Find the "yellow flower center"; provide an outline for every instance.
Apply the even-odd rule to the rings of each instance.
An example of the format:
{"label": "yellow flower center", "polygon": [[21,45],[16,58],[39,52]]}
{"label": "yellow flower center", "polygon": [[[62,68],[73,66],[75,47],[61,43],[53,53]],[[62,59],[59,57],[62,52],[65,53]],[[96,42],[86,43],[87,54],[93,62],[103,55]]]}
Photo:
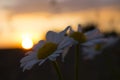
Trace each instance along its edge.
{"label": "yellow flower center", "polygon": [[102,44],[96,44],[95,46],[95,50],[99,51],[102,47]]}
{"label": "yellow flower center", "polygon": [[71,34],[70,37],[79,42],[79,43],[83,43],[86,42],[86,37],[83,33],[79,32],[75,32]]}
{"label": "yellow flower center", "polygon": [[37,58],[38,56],[38,59],[44,59],[53,53],[57,48],[57,44],[49,42],[45,44],[38,50]]}

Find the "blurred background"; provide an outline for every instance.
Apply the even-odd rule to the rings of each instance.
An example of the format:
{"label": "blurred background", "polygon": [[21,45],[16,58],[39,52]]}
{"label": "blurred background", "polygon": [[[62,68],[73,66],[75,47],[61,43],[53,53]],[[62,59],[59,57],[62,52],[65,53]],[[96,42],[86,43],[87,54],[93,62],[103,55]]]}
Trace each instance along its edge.
{"label": "blurred background", "polygon": [[27,38],[31,39],[33,43],[39,42],[37,41],[44,38],[43,37],[48,30],[55,30],[59,31],[65,28],[66,26],[71,25],[72,27],[76,27],[79,24],[84,24],[92,22],[97,23],[99,28],[103,31],[110,31],[114,30],[119,33],[120,33],[120,8],[119,3],[120,5],[120,0],[99,0],[101,1],[95,0],[51,0],[0,0],[0,44],[0,48],[16,48],[21,47],[21,42],[23,39],[23,35],[25,40],[26,36]]}
{"label": "blurred background", "polygon": [[[21,68],[19,68],[20,63],[19,62],[22,57],[23,57],[25,52],[29,51],[35,43],[36,44],[40,39],[44,39],[45,35],[48,30],[60,31],[70,25],[75,29],[76,29],[78,24],[82,24],[83,25],[91,23],[95,23],[99,29],[103,32],[115,32],[120,35],[120,0],[0,0],[0,58],[0,80],[35,80],[44,79],[42,80],[56,79],[56,77],[54,77],[55,73],[54,71],[53,73],[51,66],[47,63],[43,64],[45,65],[49,65],[49,66],[42,66],[41,68],[36,66],[34,70],[27,71],[23,73]],[[92,61],[88,62],[83,62],[83,66],[81,74],[85,75],[84,76],[81,80],[86,80],[90,79],[91,77],[91,80],[120,80],[119,76],[120,76],[118,73],[120,69],[119,59],[120,57],[119,53],[120,51],[119,40],[117,44],[111,48],[108,49],[107,48],[108,51],[102,52],[107,54],[107,56],[106,55],[98,56],[101,58],[98,58]],[[68,74],[68,71],[73,68],[73,61],[69,61],[71,56],[72,56],[73,56],[71,52],[71,55],[67,60],[71,63],[63,63],[65,64],[61,66],[61,68],[66,67],[64,72],[67,77],[72,76],[72,74]],[[108,71],[108,66],[112,66],[112,65],[116,65],[111,68]],[[114,73],[113,67],[118,71]],[[112,78],[109,76],[113,76],[116,77],[117,75],[117,78]],[[107,70],[105,74],[103,74],[105,70]],[[73,80],[73,78],[70,78],[69,80]],[[109,51],[110,49],[114,50],[113,51]],[[106,62],[103,62],[105,58]],[[85,79],[86,75],[88,78]],[[107,65],[106,63],[111,63]],[[84,74],[88,72],[89,74]],[[93,75],[89,75],[92,73],[93,73]],[[108,53],[109,53],[111,54],[109,56]],[[69,79],[68,78],[65,79],[67,80]],[[42,75],[42,77],[39,76]],[[115,63],[117,64],[112,64]],[[87,66],[89,67],[84,67]],[[73,72],[72,70],[71,73]],[[48,72],[47,74],[45,73]],[[50,74],[52,73],[53,75]]]}

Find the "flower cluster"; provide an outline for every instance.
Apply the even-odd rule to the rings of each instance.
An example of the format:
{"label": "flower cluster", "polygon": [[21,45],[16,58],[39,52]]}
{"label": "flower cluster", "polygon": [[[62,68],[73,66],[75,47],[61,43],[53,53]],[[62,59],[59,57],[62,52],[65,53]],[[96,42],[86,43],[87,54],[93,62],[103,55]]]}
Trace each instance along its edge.
{"label": "flower cluster", "polygon": [[82,29],[81,25],[78,25],[78,27],[77,31],[74,31],[71,26],[69,26],[62,31],[57,33],[57,32],[52,31],[48,31],[46,35],[46,40],[41,40],[36,44],[34,46],[32,50],[26,53],[28,55],[23,58],[22,58],[20,62],[21,62],[21,67],[23,67],[23,71],[27,69],[27,70],[31,69],[34,65],[38,63],[40,65],[42,64],[47,60],[55,61],[58,56],[62,55],[62,59],[63,61],[65,57],[68,52],[68,50],[69,50],[71,46],[75,45],[79,45],[79,48],[82,49],[82,53],[83,59],[90,59],[95,58],[93,57],[97,54],[101,54],[100,53],[105,47],[110,45],[116,41],[118,39],[116,39],[112,37],[107,37],[107,38],[101,33],[99,29],[96,29],[98,28],[85,32],[83,32]]}

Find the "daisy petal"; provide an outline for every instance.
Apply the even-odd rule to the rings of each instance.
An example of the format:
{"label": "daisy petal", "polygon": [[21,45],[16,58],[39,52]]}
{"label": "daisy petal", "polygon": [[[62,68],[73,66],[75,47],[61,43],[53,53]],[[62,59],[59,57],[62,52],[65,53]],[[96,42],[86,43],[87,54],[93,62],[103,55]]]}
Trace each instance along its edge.
{"label": "daisy petal", "polygon": [[58,33],[50,31],[47,33],[47,34],[46,38],[48,42],[52,42],[57,44],[61,42],[65,36],[63,35],[60,34],[62,33]]}
{"label": "daisy petal", "polygon": [[64,36],[59,33],[55,36],[55,38],[54,43],[58,44],[63,40],[65,36]]}
{"label": "daisy petal", "polygon": [[38,51],[38,49],[42,47],[45,43],[45,41],[44,40],[40,40],[36,45],[34,45],[33,49],[34,51]]}
{"label": "daisy petal", "polygon": [[22,62],[20,65],[20,67],[24,67],[27,63],[28,62]]}
{"label": "daisy petal", "polygon": [[69,41],[69,37],[65,37],[61,43],[59,44],[58,49],[60,47],[68,41]]}
{"label": "daisy petal", "polygon": [[85,34],[87,38],[87,40],[89,40],[97,38],[103,37],[103,35],[98,29],[94,29],[94,30],[87,32]]}
{"label": "daisy petal", "polygon": [[56,50],[53,54],[48,57],[50,59],[48,60],[55,61],[58,56],[60,56],[60,52],[61,53],[64,51],[62,50]]}
{"label": "daisy petal", "polygon": [[67,37],[59,44],[58,49],[62,49],[68,46],[73,44],[74,42],[75,41],[71,38]]}
{"label": "daisy petal", "polygon": [[82,32],[82,28],[80,24],[78,26],[78,32]]}
{"label": "daisy petal", "polygon": [[43,59],[43,61],[42,59],[38,65],[41,66],[47,59]]}
{"label": "daisy petal", "polygon": [[71,26],[66,27],[63,31],[62,31],[59,33],[60,35],[65,36],[65,35],[67,31]]}
{"label": "daisy petal", "polygon": [[50,59],[48,60],[55,61],[58,56],[60,56],[60,54],[54,54],[48,57]]}
{"label": "daisy petal", "polygon": [[95,47],[89,47],[91,48],[84,47],[83,50],[83,59],[86,59],[84,60],[89,59],[93,59],[95,56],[96,55],[100,53],[100,51],[97,51],[93,48]]}
{"label": "daisy petal", "polygon": [[75,32],[70,26],[70,30],[69,33],[71,34]]}
{"label": "daisy petal", "polygon": [[64,62],[64,59],[67,54],[69,50],[72,45],[68,47],[64,49],[64,50],[62,54],[62,62]]}
{"label": "daisy petal", "polygon": [[21,63],[24,62],[28,61],[35,58],[36,57],[36,53],[33,52],[27,56],[23,57],[20,61]]}
{"label": "daisy petal", "polygon": [[32,53],[32,51],[29,51],[25,53],[26,56]]}
{"label": "daisy petal", "polygon": [[58,53],[62,53],[64,51],[62,50],[57,50],[52,54],[56,53],[54,54]]}
{"label": "daisy petal", "polygon": [[58,33],[52,31],[48,31],[46,35],[46,38],[48,42],[55,42],[55,39],[57,38],[55,38]]}
{"label": "daisy petal", "polygon": [[69,26],[62,31],[58,33],[55,37],[55,43],[57,44],[61,42],[64,38],[66,33],[67,33],[67,30],[71,27]]}
{"label": "daisy petal", "polygon": [[119,39],[114,37],[109,37],[111,38],[107,38],[107,42],[105,43],[103,47],[104,47],[104,48],[112,45],[116,43]]}
{"label": "daisy petal", "polygon": [[62,44],[61,49],[63,49],[70,46],[71,44],[72,46],[72,41],[70,41],[66,42],[63,46]]}
{"label": "daisy petal", "polygon": [[23,72],[26,68],[28,70],[32,68],[35,63],[36,65],[36,63],[40,61],[38,60],[34,60],[36,59],[32,60],[26,63],[26,64],[23,69]]}
{"label": "daisy petal", "polygon": [[107,39],[106,38],[102,38],[100,39],[96,39],[88,41],[87,42],[82,44],[84,46],[89,46],[87,47],[92,46],[93,46],[97,44],[103,44],[107,42]]}

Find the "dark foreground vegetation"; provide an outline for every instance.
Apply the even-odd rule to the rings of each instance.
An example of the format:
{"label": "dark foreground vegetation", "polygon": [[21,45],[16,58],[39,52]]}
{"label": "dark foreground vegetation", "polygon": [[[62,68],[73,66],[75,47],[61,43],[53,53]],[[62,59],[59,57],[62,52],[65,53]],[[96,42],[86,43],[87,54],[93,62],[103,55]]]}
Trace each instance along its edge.
{"label": "dark foreground vegetation", "polygon": [[[19,49],[2,49],[4,50],[0,50],[0,80],[57,80],[57,76],[56,73],[53,68],[50,62],[50,61],[45,62],[42,66],[35,65],[32,69],[24,72],[23,72],[21,67],[20,69],[20,60],[24,55],[24,54],[26,51]],[[96,56],[93,60],[81,60],[80,63],[80,70],[79,76],[80,80],[120,80],[120,39],[117,43],[112,46],[109,47],[104,50],[101,55]],[[65,78],[65,80],[74,80],[74,55],[73,48],[71,48],[70,52],[69,50],[69,55],[65,58],[65,62],[61,62],[60,60],[60,56],[58,59],[63,75]]]}

